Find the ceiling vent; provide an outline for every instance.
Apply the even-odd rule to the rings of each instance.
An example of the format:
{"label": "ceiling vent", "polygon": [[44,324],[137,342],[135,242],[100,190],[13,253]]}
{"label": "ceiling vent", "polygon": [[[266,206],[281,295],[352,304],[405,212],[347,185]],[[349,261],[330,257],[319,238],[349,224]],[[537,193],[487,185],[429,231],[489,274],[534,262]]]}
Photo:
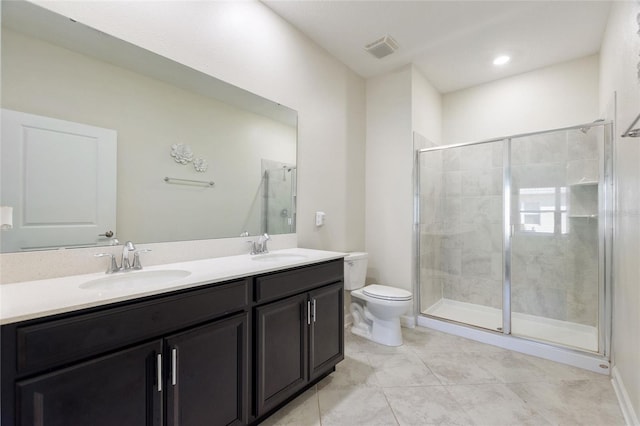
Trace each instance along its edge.
{"label": "ceiling vent", "polygon": [[377,58],[380,59],[387,56],[391,54],[397,50],[399,46],[395,40],[389,35],[385,35],[385,36],[365,46],[365,50]]}

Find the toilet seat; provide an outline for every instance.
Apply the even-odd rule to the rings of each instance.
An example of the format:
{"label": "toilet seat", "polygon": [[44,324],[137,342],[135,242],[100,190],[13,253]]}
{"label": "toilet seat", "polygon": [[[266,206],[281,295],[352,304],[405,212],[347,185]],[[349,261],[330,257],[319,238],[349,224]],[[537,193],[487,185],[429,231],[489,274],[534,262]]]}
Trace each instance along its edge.
{"label": "toilet seat", "polygon": [[391,301],[407,301],[412,299],[412,294],[405,290],[393,287],[375,284],[366,286],[362,289],[362,293],[370,297],[377,299]]}

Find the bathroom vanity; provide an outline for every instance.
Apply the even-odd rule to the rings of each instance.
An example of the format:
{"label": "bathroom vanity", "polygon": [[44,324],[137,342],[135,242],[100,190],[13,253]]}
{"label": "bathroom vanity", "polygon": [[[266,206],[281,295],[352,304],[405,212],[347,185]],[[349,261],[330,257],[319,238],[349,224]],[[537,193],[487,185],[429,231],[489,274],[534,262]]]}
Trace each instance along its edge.
{"label": "bathroom vanity", "polygon": [[[291,261],[286,257],[260,262],[241,256],[171,265],[195,271],[191,276],[158,288],[146,288],[142,294],[134,291],[95,292],[95,306],[83,299],[81,309],[71,306],[56,314],[31,313],[2,318],[2,423],[6,425],[216,425],[256,423],[335,369],[344,356],[343,271],[343,254],[305,250],[306,255]],[[209,282],[204,281],[205,269],[226,264],[227,273],[210,274]],[[245,275],[240,272],[244,260],[248,262]],[[2,290],[3,299],[11,295],[11,290]],[[2,286],[36,285],[32,282]],[[31,297],[46,296],[45,292]]]}

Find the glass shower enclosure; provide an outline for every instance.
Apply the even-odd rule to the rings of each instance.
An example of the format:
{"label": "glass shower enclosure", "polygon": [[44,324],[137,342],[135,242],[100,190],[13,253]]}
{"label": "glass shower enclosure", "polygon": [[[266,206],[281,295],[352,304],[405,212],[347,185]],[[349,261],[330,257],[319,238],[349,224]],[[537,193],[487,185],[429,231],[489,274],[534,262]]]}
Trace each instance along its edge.
{"label": "glass shower enclosure", "polygon": [[295,232],[296,220],[297,174],[297,169],[295,165],[278,163],[277,167],[267,169],[263,172],[262,193],[263,199],[261,216],[262,220],[261,228],[263,233],[276,234],[291,233]]}
{"label": "glass shower enclosure", "polygon": [[585,352],[608,355],[610,242],[611,236],[611,123],[595,123],[587,125],[458,145],[442,146],[419,150],[416,154],[416,292],[421,315]]}

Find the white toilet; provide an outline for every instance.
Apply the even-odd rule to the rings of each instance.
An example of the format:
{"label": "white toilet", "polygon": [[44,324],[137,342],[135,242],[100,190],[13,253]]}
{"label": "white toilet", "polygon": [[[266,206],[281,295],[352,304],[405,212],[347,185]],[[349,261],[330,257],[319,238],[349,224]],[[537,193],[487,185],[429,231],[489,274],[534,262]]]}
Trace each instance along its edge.
{"label": "white toilet", "polygon": [[344,280],[345,290],[351,291],[351,305],[350,310],[353,320],[352,333],[387,346],[402,346],[402,338],[400,322],[400,316],[408,311],[412,303],[412,296],[411,292],[398,288],[375,284],[364,286],[366,275],[368,254],[360,252],[347,255],[344,260]]}

